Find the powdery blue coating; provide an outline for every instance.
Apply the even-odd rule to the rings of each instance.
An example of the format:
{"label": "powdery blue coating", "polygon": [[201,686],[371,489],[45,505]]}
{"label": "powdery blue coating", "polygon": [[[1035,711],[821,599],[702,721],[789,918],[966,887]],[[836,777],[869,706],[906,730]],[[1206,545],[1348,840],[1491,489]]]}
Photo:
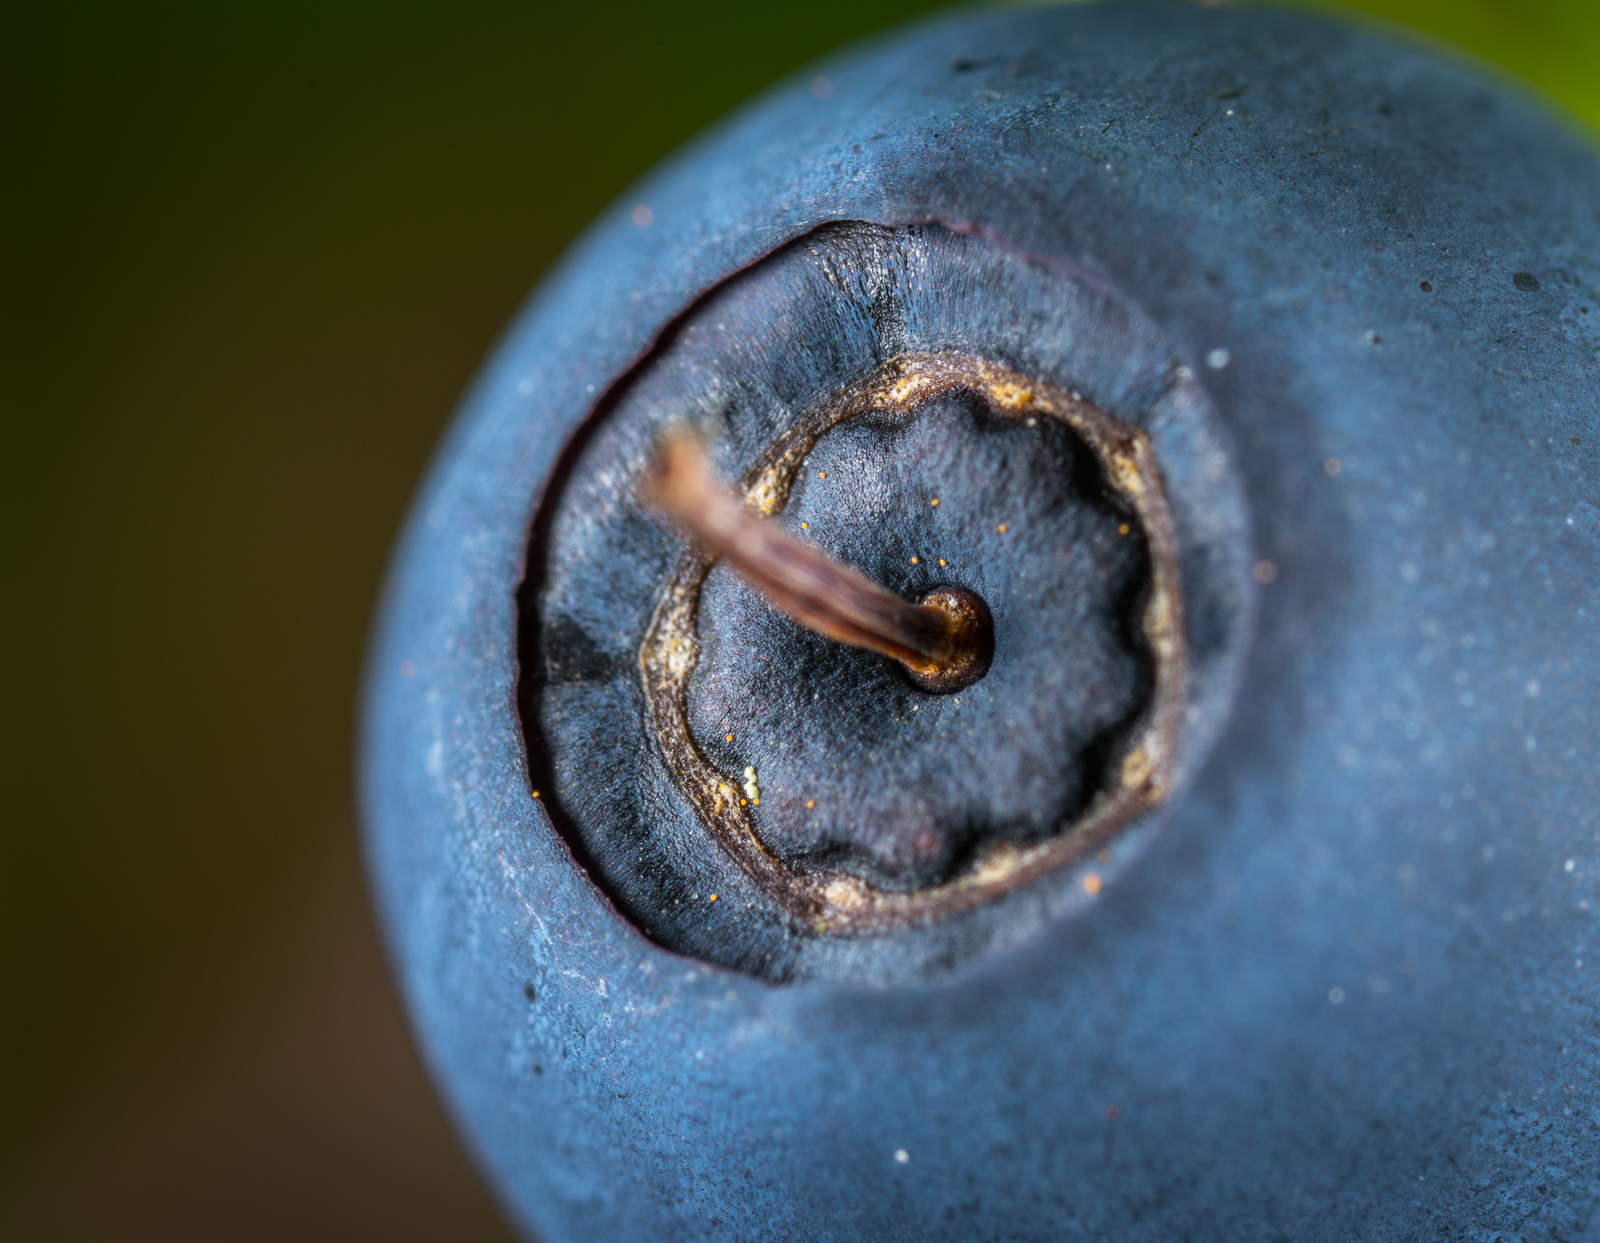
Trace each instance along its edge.
{"label": "powdery blue coating", "polygon": [[[369,669],[362,773],[372,874],[407,999],[429,1060],[468,1139],[514,1212],[550,1240],[735,1238],[757,1240],[1583,1238],[1600,1227],[1597,971],[1600,846],[1600,163],[1582,141],[1506,88],[1407,45],[1303,15],[1129,3],[951,18],[834,61],[735,118],[649,179],[575,249],[513,328],[451,433],[397,552]],[[697,294],[799,233],[831,219],[941,222],[1072,261],[1135,301],[1191,359],[1234,438],[1263,562],[1259,631],[1230,725],[1161,838],[1092,905],[1025,944],[921,987],[772,987],[659,951],[616,916],[577,868],[527,787],[515,710],[515,601],[527,528],[549,465],[590,404]],[[639,229],[627,212],[642,200],[655,222]]]}

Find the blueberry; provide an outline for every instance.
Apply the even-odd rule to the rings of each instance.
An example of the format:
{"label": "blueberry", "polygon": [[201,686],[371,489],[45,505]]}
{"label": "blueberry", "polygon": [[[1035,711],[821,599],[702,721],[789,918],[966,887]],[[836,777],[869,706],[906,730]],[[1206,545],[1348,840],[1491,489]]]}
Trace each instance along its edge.
{"label": "blueberry", "polygon": [[[836,61],[750,110],[648,180],[581,243],[516,324],[468,403],[401,540],[372,653],[363,752],[370,867],[416,1027],[458,1118],[507,1201],[540,1238],[901,1239],[1520,1237],[1582,1237],[1595,1227],[1596,1021],[1592,925],[1600,906],[1600,333],[1600,163],[1587,145],[1501,84],[1374,32],[1300,14],[1130,2],[944,19]],[[975,592],[992,612],[993,661],[959,692],[927,690],[886,658],[811,635],[652,513],[637,491],[661,432],[686,420],[707,432],[718,468],[791,531],[911,600],[943,584]]]}

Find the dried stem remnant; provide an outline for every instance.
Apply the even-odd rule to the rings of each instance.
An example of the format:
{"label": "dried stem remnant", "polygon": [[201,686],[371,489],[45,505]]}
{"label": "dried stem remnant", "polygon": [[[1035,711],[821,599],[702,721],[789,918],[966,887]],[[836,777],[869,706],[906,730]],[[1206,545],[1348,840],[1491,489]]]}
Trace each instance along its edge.
{"label": "dried stem remnant", "polygon": [[848,645],[875,651],[901,662],[916,683],[927,690],[950,691],[972,684],[987,670],[992,627],[986,606],[975,595],[960,588],[940,587],[919,603],[911,603],[788,533],[779,523],[761,517],[716,478],[700,437],[682,429],[663,437],[654,467],[641,484],[642,497],[715,555],[725,558],[776,607],[810,629]]}

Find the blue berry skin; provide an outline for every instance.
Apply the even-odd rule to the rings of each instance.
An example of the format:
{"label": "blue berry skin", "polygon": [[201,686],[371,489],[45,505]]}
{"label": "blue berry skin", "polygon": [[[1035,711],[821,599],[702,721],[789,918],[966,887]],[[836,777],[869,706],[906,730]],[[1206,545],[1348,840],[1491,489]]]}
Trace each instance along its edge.
{"label": "blue berry skin", "polygon": [[[397,551],[372,649],[361,757],[369,862],[398,973],[427,1058],[465,1134],[501,1195],[530,1232],[548,1240],[1575,1239],[1600,1228],[1600,448],[1600,162],[1583,140],[1501,82],[1390,37],[1304,14],[1132,2],[951,17],[840,56],[717,128],[646,181],[575,248],[512,328],[447,439]],[[668,952],[636,932],[586,876],[529,787],[517,707],[517,598],[531,521],[571,433],[670,320],[719,282],[817,225],[937,223],[1077,267],[1142,309],[1199,377],[1229,434],[1253,532],[1258,614],[1243,679],[1220,737],[1150,847],[1088,903],[1025,940],[916,983],[776,985]]]}

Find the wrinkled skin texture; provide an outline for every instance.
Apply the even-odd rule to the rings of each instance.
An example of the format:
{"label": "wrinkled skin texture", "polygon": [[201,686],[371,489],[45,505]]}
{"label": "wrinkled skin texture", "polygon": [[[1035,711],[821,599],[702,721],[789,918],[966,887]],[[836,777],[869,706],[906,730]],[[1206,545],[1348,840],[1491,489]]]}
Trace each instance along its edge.
{"label": "wrinkled skin texture", "polygon": [[[400,974],[428,1058],[473,1147],[513,1211],[548,1240],[706,1238],[848,1240],[1588,1238],[1599,1231],[1595,921],[1600,902],[1600,164],[1582,141],[1506,89],[1401,43],[1298,15],[1129,3],[946,20],[830,63],[828,99],[781,89],[664,168],[578,246],[518,322],[466,405],[399,548],[372,657],[363,763],[371,867]],[[1230,439],[1264,579],[1242,681],[1215,742],[1158,834],[1101,892],[1023,938],[916,983],[774,985],[671,953],[643,936],[584,874],[529,787],[517,709],[518,594],[529,532],[553,466],[587,413],[696,299],[792,239],[836,220],[941,224],[1074,265],[1141,310],[1192,366]],[[635,201],[653,205],[650,229],[627,221]]]}
{"label": "wrinkled skin texture", "polygon": [[[1089,456],[1053,419],[1028,429],[1007,426],[970,400],[940,400],[908,425],[850,424],[833,432],[808,458],[806,475],[781,520],[794,531],[817,530],[817,544],[910,600],[947,581],[976,591],[1003,620],[998,661],[980,684],[957,696],[921,693],[892,662],[813,636],[767,607],[757,592],[722,565],[713,570],[702,607],[702,655],[690,708],[696,736],[714,750],[728,731],[772,758],[763,765],[763,835],[797,861],[834,849],[881,886],[909,887],[943,880],[967,824],[992,825],[1021,838],[1035,809],[1078,810],[1087,800],[1092,766],[1082,753],[1137,710],[1148,695],[1148,679],[1126,637],[1146,558],[1140,543],[1117,532],[1133,518],[1095,500],[1092,482],[1073,489],[1075,460]],[[739,772],[745,752],[735,742],[721,766]]]}

